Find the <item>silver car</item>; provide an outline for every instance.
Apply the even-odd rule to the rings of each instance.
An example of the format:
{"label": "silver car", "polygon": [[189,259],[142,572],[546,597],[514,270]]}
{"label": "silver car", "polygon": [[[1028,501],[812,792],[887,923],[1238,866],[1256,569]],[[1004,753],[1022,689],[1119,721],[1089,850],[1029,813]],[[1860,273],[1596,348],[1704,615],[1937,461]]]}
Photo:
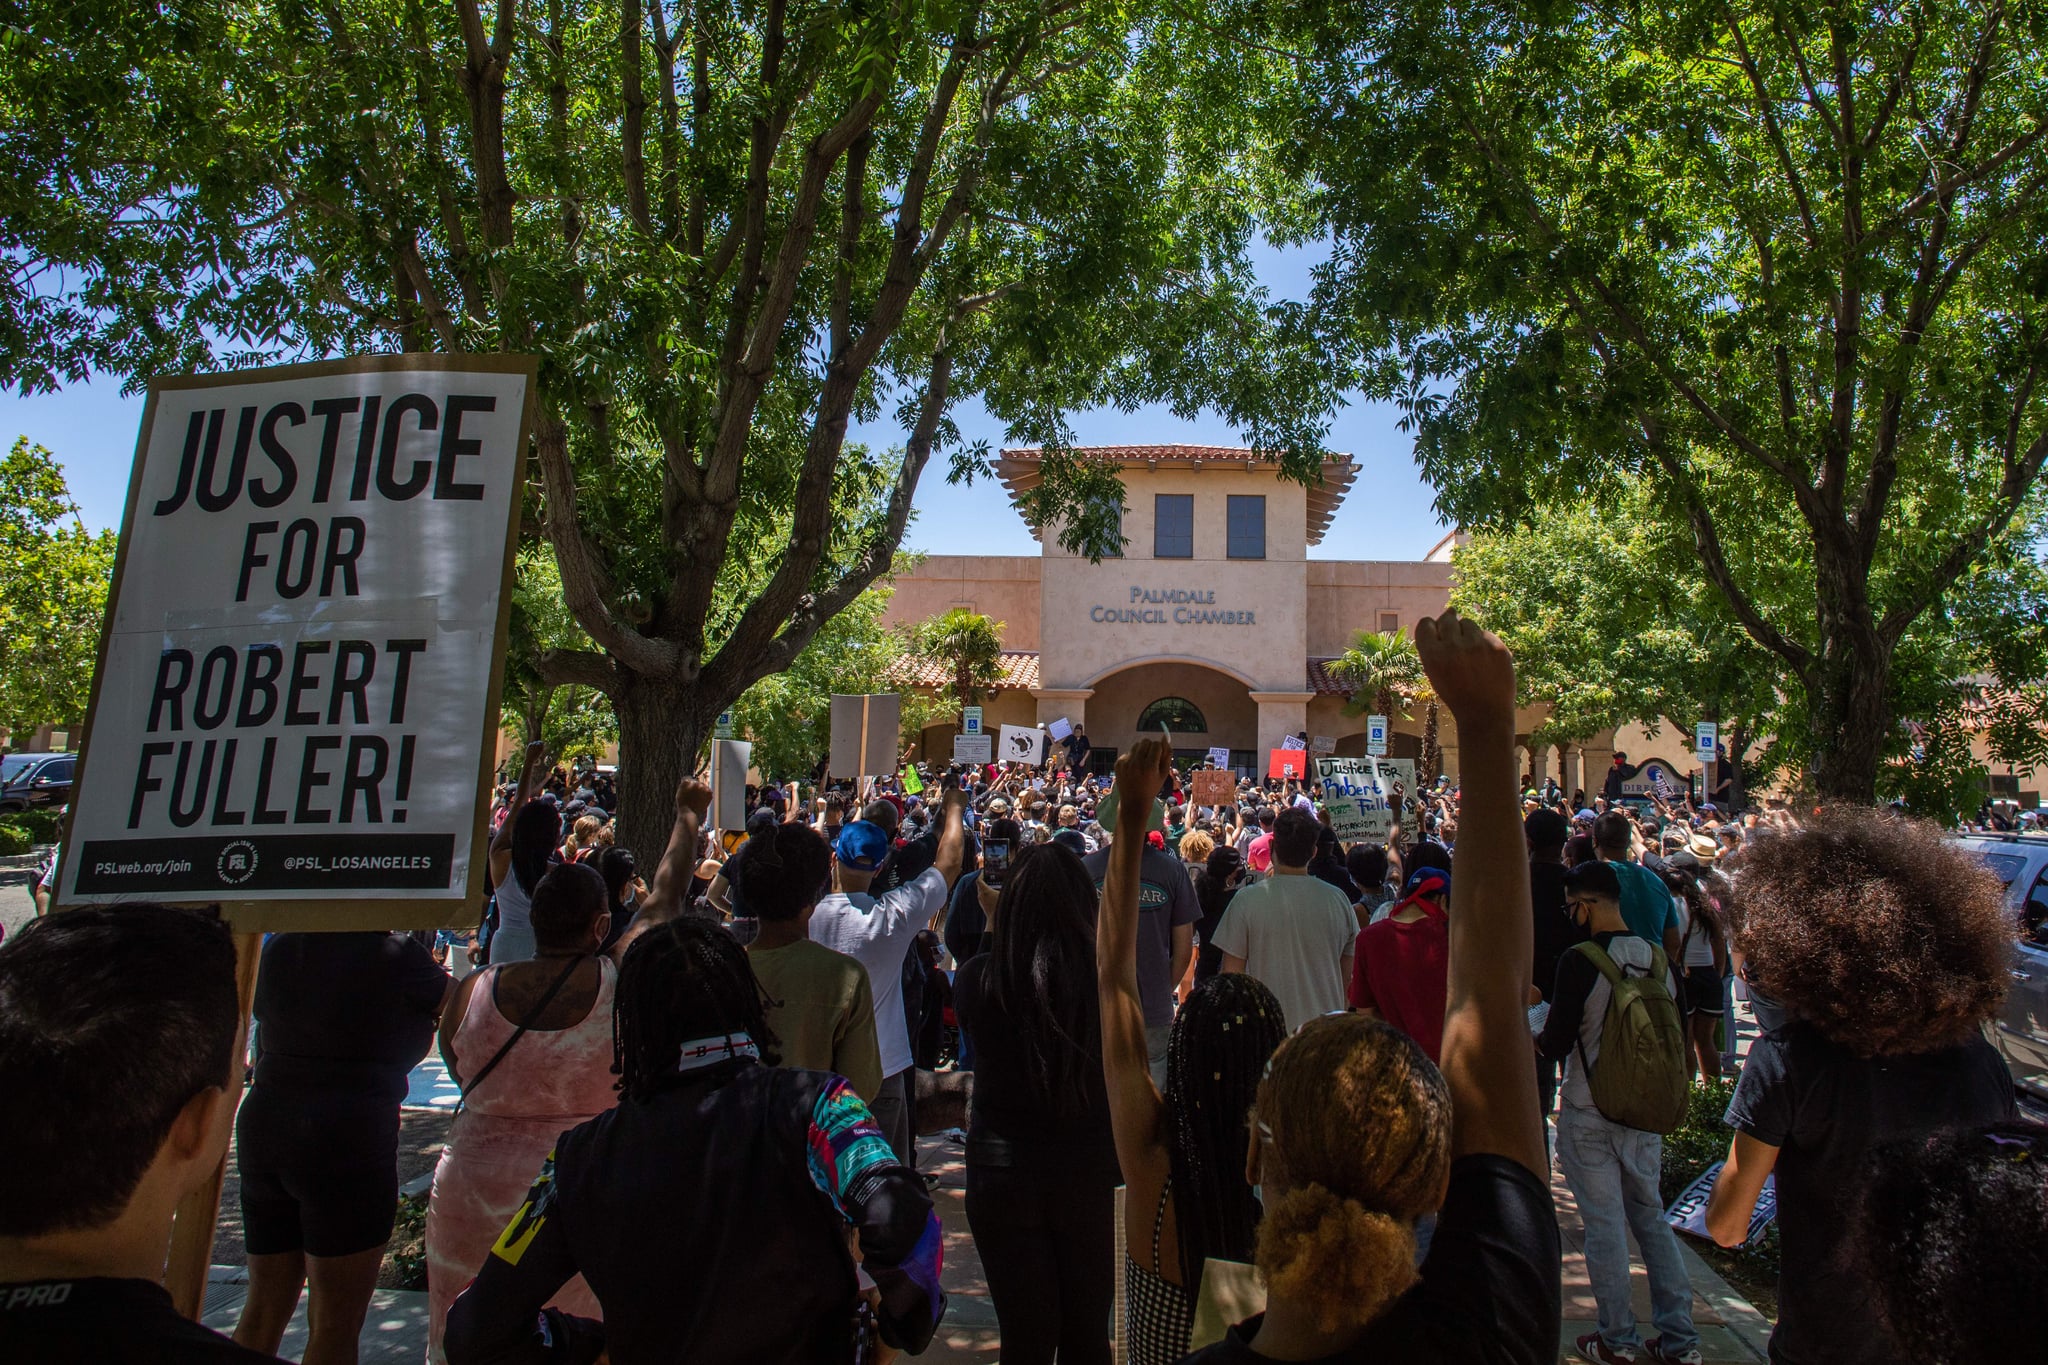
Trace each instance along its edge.
{"label": "silver car", "polygon": [[2006,905],[2016,927],[2017,938],[2007,1001],[1997,1022],[1996,1041],[2006,1059],[2017,1087],[2030,1099],[2048,1105],[2048,837],[1990,834],[1966,837],[1957,841],[1979,855],[2007,887]]}

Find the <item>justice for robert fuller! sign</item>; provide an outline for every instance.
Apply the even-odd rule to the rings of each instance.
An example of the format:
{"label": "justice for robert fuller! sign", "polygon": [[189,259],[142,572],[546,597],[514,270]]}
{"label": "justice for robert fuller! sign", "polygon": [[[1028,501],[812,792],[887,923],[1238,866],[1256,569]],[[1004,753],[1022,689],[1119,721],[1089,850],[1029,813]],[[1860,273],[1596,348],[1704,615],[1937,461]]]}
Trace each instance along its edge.
{"label": "justice for robert fuller! sign", "polygon": [[143,419],[83,766],[58,888],[61,901],[454,900],[468,895],[499,704],[497,682],[532,363],[522,358],[397,356],[169,380],[152,387]]}

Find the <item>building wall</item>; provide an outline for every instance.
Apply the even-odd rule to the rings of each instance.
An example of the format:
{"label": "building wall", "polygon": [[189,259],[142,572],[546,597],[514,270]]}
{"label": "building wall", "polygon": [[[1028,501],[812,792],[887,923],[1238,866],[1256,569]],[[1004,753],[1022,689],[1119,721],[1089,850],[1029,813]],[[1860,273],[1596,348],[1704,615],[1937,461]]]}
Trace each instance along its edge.
{"label": "building wall", "polygon": [[892,625],[910,626],[955,607],[966,607],[1002,623],[1005,647],[1020,650],[1040,649],[1041,597],[1041,558],[1034,556],[927,556],[916,568],[897,575],[885,620]]}
{"label": "building wall", "polygon": [[[1304,592],[1307,511],[1306,490],[1261,471],[1202,469],[1126,470],[1125,555],[1093,564],[1048,540],[1044,548],[1040,678],[1046,688],[1086,688],[1133,660],[1169,658],[1211,666],[1244,680],[1256,690],[1297,691],[1304,685],[1308,608]],[[1227,557],[1226,498],[1233,493],[1266,497],[1266,558],[1236,561]],[[1193,495],[1193,558],[1154,560],[1154,495],[1164,493]],[[1250,621],[1202,622],[1198,613],[1249,613]],[[1121,613],[1149,613],[1149,619],[1123,620]],[[1147,592],[1172,595],[1168,600],[1145,600]]]}
{"label": "building wall", "polygon": [[1449,562],[1356,560],[1338,561],[1317,560],[1307,564],[1307,656],[1326,657],[1343,653],[1357,630],[1381,630],[1384,616],[1410,636],[1418,619],[1440,613],[1448,603],[1452,570]]}
{"label": "building wall", "polygon": [[1166,697],[1181,697],[1201,710],[1210,729],[1199,735],[1176,732],[1171,738],[1174,748],[1201,749],[1217,746],[1249,751],[1257,748],[1258,707],[1241,681],[1213,670],[1179,663],[1148,663],[1121,670],[1098,682],[1086,703],[1086,722],[1091,743],[1126,750],[1137,740],[1136,721],[1145,708]]}

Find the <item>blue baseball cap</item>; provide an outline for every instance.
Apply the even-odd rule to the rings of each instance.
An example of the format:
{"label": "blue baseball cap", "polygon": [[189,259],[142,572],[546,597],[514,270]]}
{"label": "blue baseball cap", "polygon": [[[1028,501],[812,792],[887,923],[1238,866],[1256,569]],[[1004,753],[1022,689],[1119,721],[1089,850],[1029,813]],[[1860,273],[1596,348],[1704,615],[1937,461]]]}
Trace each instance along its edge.
{"label": "blue baseball cap", "polygon": [[1441,893],[1448,897],[1450,891],[1450,875],[1439,868],[1426,867],[1417,870],[1407,878],[1404,888],[1404,899],[1411,899],[1417,895]]}
{"label": "blue baseball cap", "polygon": [[890,847],[890,836],[877,824],[863,820],[846,823],[842,828],[834,844],[836,856],[841,865],[857,871],[875,871],[888,854]]}

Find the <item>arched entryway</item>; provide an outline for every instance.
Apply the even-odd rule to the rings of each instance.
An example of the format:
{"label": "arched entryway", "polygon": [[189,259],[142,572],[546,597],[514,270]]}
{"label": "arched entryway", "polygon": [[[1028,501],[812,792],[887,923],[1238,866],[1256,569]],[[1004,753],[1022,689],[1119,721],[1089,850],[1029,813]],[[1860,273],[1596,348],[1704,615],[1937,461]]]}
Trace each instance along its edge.
{"label": "arched entryway", "polygon": [[1211,747],[1226,748],[1250,765],[1258,743],[1259,709],[1246,682],[1209,665],[1180,661],[1150,661],[1118,669],[1094,681],[1085,707],[1089,738],[1098,751],[1122,752],[1142,733],[1158,733],[1163,726],[1179,756],[1198,759]]}

